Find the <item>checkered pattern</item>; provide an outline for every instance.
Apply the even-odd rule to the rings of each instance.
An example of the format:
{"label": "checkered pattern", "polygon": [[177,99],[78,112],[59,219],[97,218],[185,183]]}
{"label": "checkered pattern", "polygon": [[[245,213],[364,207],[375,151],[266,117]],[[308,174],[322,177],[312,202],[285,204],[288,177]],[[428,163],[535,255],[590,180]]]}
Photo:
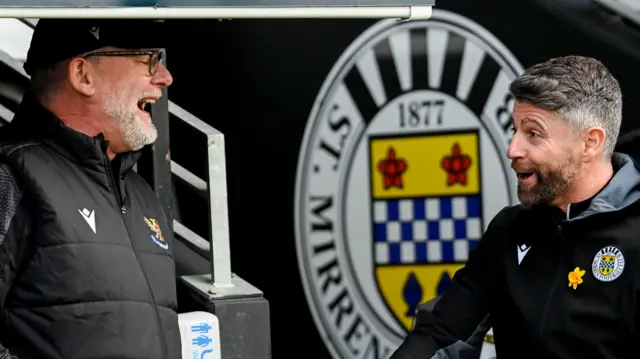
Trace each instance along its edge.
{"label": "checkered pattern", "polygon": [[615,264],[614,262],[610,262],[604,261],[601,260],[599,264],[600,268],[605,270],[606,272],[606,269],[610,269],[613,270],[615,266]]}
{"label": "checkered pattern", "polygon": [[457,197],[378,200],[373,202],[375,254],[375,263],[380,265],[391,264],[452,263],[467,261],[469,251],[475,246],[482,236],[482,208],[480,196],[459,196]]}

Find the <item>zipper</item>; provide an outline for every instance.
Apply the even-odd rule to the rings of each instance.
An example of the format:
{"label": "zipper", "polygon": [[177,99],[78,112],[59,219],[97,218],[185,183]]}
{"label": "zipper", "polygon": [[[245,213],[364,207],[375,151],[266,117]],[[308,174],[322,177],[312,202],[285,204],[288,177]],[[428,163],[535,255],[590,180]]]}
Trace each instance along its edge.
{"label": "zipper", "polygon": [[[540,330],[540,334],[541,340],[544,336],[546,327],[547,327],[547,320],[553,298],[556,292],[558,285],[563,273],[562,269],[564,261],[563,251],[559,251],[558,262],[558,269],[553,283],[546,300],[541,319]],[[560,238],[562,247],[564,247],[565,239],[562,233],[562,227],[556,223],[557,233]]]}
{"label": "zipper", "polygon": [[121,209],[121,211],[124,215],[126,212],[126,207],[124,201],[123,195],[120,190],[120,188],[114,177],[113,171],[110,163],[107,162],[107,173],[110,185],[111,185],[112,189],[115,193],[117,202]]}
{"label": "zipper", "polygon": [[128,237],[133,249],[136,260],[143,275],[148,288],[149,292],[154,308],[154,312],[158,329],[161,336],[160,340],[162,344],[163,354],[163,358],[167,359],[167,346],[163,329],[161,324],[158,310],[153,292],[146,272],[141,264],[136,246],[131,238],[131,236],[125,216],[127,212],[122,193],[120,193],[120,188],[118,184],[115,180],[111,165],[107,156],[105,155],[105,163],[108,179],[111,187],[115,194],[116,200],[121,210],[122,218]]}

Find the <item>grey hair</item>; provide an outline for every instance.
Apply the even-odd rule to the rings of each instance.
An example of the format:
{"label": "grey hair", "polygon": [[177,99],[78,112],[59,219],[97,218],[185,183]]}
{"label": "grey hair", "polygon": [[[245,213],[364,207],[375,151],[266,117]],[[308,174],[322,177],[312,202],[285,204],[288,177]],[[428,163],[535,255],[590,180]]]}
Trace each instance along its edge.
{"label": "grey hair", "polygon": [[529,103],[538,107],[553,111],[562,119],[569,122],[575,131],[583,131],[591,127],[599,127],[605,130],[604,154],[605,158],[611,158],[620,130],[622,118],[622,96],[619,84],[607,68],[598,60],[591,58],[579,56],[565,56],[551,59],[542,63],[532,66],[510,84],[509,90],[516,100]]}

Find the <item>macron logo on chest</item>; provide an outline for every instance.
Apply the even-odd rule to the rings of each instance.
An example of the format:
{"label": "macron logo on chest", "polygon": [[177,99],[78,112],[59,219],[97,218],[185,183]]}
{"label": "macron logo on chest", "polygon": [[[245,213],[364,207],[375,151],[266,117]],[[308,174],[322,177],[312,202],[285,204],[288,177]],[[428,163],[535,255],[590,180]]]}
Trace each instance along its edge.
{"label": "macron logo on chest", "polygon": [[525,244],[524,244],[516,246],[518,247],[518,265],[520,265],[523,259],[524,259],[528,252],[531,248],[532,247]]}
{"label": "macron logo on chest", "polygon": [[89,210],[85,208],[81,210],[79,208],[78,211],[79,212],[90,227],[94,233],[96,233],[95,214],[95,210],[93,210],[89,211]]}

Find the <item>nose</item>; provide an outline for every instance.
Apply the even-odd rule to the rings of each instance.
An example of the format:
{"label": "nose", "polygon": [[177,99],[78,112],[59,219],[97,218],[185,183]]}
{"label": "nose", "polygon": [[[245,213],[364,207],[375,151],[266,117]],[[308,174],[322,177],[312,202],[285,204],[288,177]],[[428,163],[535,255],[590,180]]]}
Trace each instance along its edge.
{"label": "nose", "polygon": [[509,144],[507,151],[507,157],[511,160],[512,160],[523,157],[524,153],[522,146],[520,146],[520,142],[518,138],[517,134],[514,134]]}
{"label": "nose", "polygon": [[153,76],[152,81],[153,84],[161,88],[165,88],[170,86],[173,82],[173,78],[171,74],[167,68],[162,64],[158,64],[158,68],[156,74]]}

